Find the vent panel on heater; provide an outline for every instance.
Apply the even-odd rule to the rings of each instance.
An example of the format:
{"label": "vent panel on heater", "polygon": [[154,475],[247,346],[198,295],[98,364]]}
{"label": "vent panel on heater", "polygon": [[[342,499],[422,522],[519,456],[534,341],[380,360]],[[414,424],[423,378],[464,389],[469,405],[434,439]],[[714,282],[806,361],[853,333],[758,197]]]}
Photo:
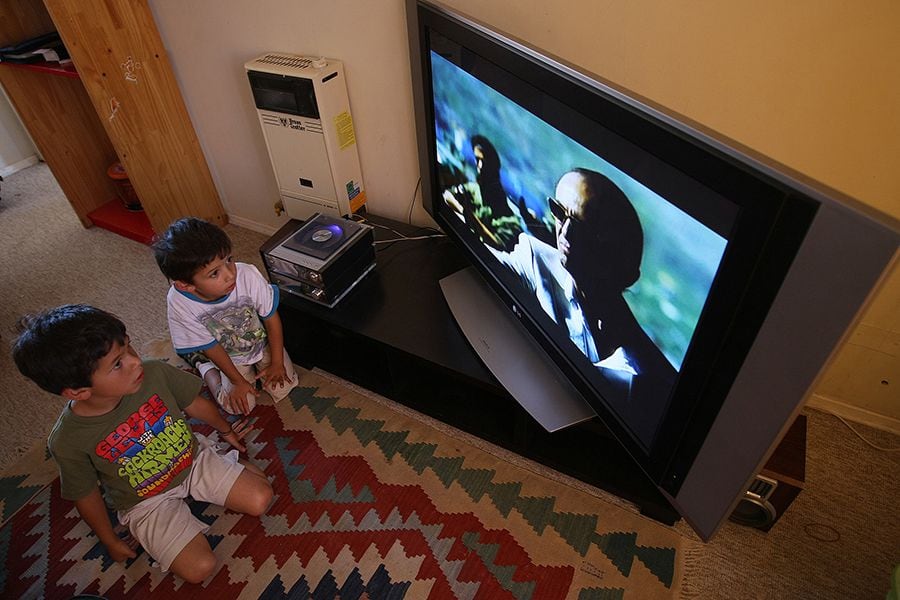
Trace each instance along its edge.
{"label": "vent panel on heater", "polygon": [[312,64],[312,60],[308,58],[293,55],[277,54],[268,54],[263,57],[256,60],[258,63],[268,64],[296,68],[309,68]]}

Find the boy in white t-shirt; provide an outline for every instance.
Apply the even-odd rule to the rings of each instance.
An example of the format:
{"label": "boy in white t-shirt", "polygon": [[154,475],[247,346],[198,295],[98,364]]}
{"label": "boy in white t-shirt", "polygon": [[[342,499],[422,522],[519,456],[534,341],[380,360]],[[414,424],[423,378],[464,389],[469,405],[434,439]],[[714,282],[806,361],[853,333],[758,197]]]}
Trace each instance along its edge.
{"label": "boy in white t-shirt", "polygon": [[199,371],[220,405],[231,414],[249,414],[256,404],[256,381],[260,380],[276,402],[285,397],[298,383],[298,377],[284,348],[282,324],[277,311],[279,295],[277,286],[269,284],[253,265],[233,261],[231,241],[226,233],[216,225],[197,218],[184,218],[176,221],[153,243],[154,254],[161,271],[172,283],[167,296],[168,320],[171,338],[176,352],[189,359]]}

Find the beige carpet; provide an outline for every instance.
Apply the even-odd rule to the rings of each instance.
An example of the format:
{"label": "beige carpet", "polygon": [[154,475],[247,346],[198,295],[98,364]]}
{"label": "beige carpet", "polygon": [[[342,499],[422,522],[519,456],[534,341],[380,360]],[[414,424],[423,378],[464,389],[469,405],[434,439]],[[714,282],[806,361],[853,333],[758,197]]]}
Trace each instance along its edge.
{"label": "beige carpet", "polygon": [[[891,568],[900,561],[900,453],[885,453],[867,446],[833,416],[809,410],[807,486],[773,530],[766,533],[727,523],[710,544],[701,545],[689,562],[682,598],[882,599],[888,591]],[[37,389],[18,374],[8,353],[15,325],[21,314],[67,302],[89,302],[120,315],[139,347],[165,333],[165,283],[146,246],[99,229],[83,229],[43,163],[10,176],[3,182],[0,203],[0,328],[3,350],[0,354],[0,442],[0,470],[4,470],[33,445],[43,443],[63,402]],[[265,236],[229,225],[238,259],[259,264],[258,248]],[[858,425],[860,431],[881,446],[900,447],[899,437]],[[560,475],[565,483],[601,497],[606,494]],[[695,539],[684,522],[674,528],[688,539]],[[541,468],[523,460],[525,468]]]}
{"label": "beige carpet", "polygon": [[[22,315],[65,303],[88,303],[112,312],[124,321],[136,348],[167,332],[165,296],[169,285],[156,265],[149,247],[100,228],[83,228],[45,163],[41,163],[4,178],[0,192],[0,335],[4,351],[0,355],[0,379],[4,412],[0,425],[0,471],[6,467],[48,433],[62,405],[59,398],[42,391],[19,375],[10,355],[9,348],[16,335],[16,326]],[[227,229],[240,260],[262,267],[257,249],[267,236],[229,225]]]}

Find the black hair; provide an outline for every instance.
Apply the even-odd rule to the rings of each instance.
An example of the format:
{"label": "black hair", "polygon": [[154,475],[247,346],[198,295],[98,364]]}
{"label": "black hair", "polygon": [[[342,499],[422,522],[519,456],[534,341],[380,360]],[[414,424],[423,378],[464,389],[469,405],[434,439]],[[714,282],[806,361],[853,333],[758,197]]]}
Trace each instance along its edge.
{"label": "black hair", "polygon": [[114,343],[124,344],[126,339],[126,327],[115,315],[94,307],[82,304],[69,304],[24,317],[19,323],[20,333],[13,347],[13,358],[20,372],[48,392],[59,394],[66,388],[78,389],[92,386],[92,377],[100,360],[110,352]]}
{"label": "black hair", "polygon": [[484,168],[492,172],[498,172],[501,166],[500,158],[496,149],[490,141],[485,137],[481,135],[474,135],[471,140],[471,144],[473,151],[477,148],[480,148],[483,158]]}
{"label": "black hair", "polygon": [[[588,196],[584,208],[583,221],[590,227],[591,237],[586,242],[589,246],[582,254],[590,263],[567,266],[581,287],[591,287],[591,293],[619,293],[639,280],[643,249],[644,236],[639,216],[625,193],[612,180],[594,170],[575,168],[574,172],[584,178]],[[589,274],[585,281],[579,281],[578,274]]]}
{"label": "black hair", "polygon": [[170,225],[165,232],[154,240],[152,247],[157,264],[164,275],[170,280],[191,283],[194,276],[199,270],[215,260],[231,253],[232,245],[228,235],[217,225],[198,218],[188,217],[177,220]]}

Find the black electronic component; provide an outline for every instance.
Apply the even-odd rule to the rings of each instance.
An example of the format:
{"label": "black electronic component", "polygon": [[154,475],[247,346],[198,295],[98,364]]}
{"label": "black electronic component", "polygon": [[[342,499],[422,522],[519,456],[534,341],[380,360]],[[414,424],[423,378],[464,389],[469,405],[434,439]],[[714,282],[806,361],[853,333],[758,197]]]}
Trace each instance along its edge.
{"label": "black electronic component", "polygon": [[367,274],[375,267],[375,260],[373,228],[366,224],[316,213],[304,223],[296,223],[296,227],[284,227],[261,248],[262,257],[271,281],[284,291],[332,308]]}

